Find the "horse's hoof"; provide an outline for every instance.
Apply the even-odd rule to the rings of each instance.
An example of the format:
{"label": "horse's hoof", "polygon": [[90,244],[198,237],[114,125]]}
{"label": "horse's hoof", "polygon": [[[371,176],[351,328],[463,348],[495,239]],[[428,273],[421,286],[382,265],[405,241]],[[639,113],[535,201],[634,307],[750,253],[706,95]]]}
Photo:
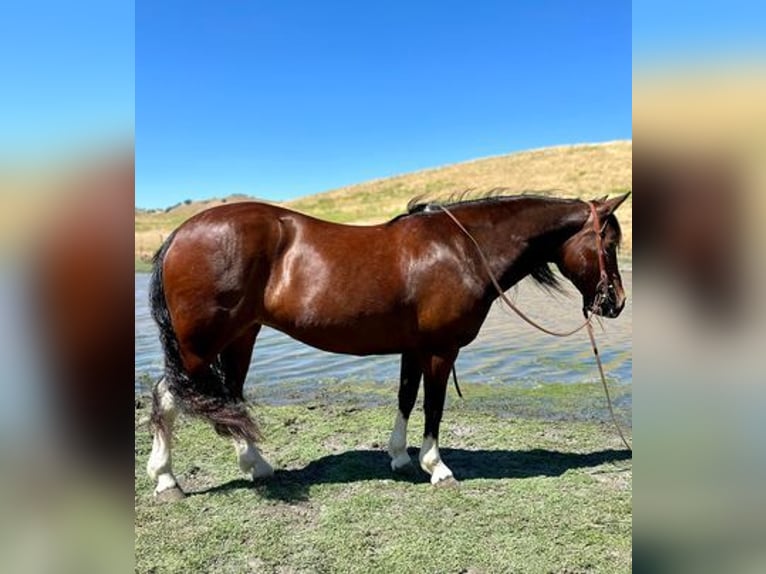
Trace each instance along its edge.
{"label": "horse's hoof", "polygon": [[254,481],[265,479],[273,477],[274,473],[274,468],[267,464],[252,471],[251,476]]}
{"label": "horse's hoof", "polygon": [[398,472],[409,471],[413,466],[412,460],[408,454],[402,454],[391,460],[391,468],[393,472]]}
{"label": "horse's hoof", "polygon": [[459,482],[453,476],[449,476],[437,481],[432,483],[433,487],[444,488],[455,488],[459,487]]}
{"label": "horse's hoof", "polygon": [[176,486],[155,493],[155,499],[159,502],[176,502],[184,499],[186,495],[180,487]]}

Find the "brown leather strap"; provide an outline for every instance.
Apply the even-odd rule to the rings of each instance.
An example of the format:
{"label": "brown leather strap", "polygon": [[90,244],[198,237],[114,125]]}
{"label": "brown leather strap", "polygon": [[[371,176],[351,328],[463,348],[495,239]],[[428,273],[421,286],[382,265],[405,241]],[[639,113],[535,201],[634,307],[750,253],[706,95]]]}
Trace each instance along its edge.
{"label": "brown leather strap", "polygon": [[604,284],[608,281],[605,264],[602,237],[601,235],[602,231],[596,207],[594,202],[589,202],[593,223],[593,228],[596,239],[596,244],[599,267],[600,275],[600,280],[599,285]]}

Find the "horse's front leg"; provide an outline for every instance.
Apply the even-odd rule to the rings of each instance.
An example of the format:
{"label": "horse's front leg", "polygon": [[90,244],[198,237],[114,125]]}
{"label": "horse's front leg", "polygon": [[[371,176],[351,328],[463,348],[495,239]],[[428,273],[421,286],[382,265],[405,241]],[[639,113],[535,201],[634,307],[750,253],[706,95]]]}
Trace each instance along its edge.
{"label": "horse's front leg", "polygon": [[431,475],[431,481],[432,485],[456,484],[453,473],[441,459],[438,442],[440,422],[442,417],[447,384],[452,367],[457,356],[457,350],[450,350],[438,355],[429,356],[423,361],[424,379],[424,409],[425,421],[424,438],[419,457],[421,468]]}
{"label": "horse's front leg", "polygon": [[402,356],[398,402],[399,407],[389,442],[388,451],[391,458],[391,469],[396,471],[411,465],[411,460],[407,452],[407,444],[406,440],[408,421],[416,400],[422,375],[422,368],[416,355],[406,352]]}

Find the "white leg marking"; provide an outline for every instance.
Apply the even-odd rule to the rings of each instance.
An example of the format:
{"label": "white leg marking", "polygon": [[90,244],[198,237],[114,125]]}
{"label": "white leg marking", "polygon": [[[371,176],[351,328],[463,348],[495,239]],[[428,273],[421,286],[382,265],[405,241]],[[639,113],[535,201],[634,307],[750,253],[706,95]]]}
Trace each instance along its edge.
{"label": "white leg marking", "polygon": [[431,475],[431,483],[435,485],[439,482],[453,477],[452,471],[442,462],[438,447],[438,441],[429,435],[424,438],[423,444],[419,456],[421,468],[426,472]]}
{"label": "white leg marking", "polygon": [[406,466],[411,464],[411,460],[406,451],[406,440],[408,420],[403,415],[400,410],[398,411],[393,430],[389,441],[388,452],[391,458],[391,466],[392,470],[396,471]]}
{"label": "white leg marking", "polygon": [[167,387],[164,377],[158,384],[157,391],[159,398],[160,415],[164,420],[167,433],[154,430],[153,447],[147,465],[147,474],[157,482],[155,495],[170,488],[177,487],[177,482],[172,472],[172,458],[171,451],[173,426],[178,413],[174,398]]}
{"label": "white leg marking", "polygon": [[243,441],[235,438],[234,443],[235,449],[238,455],[239,468],[245,473],[249,473],[253,479],[268,477],[272,476],[274,473],[272,466],[263,458],[256,446],[249,441]]}

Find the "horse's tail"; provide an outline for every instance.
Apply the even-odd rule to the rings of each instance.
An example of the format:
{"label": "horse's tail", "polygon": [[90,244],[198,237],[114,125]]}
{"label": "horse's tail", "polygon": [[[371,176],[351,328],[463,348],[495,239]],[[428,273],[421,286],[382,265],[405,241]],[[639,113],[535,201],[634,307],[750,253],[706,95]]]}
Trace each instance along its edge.
{"label": "horse's tail", "polygon": [[[250,416],[244,402],[233,394],[226,383],[225,376],[219,360],[202,375],[190,376],[183,365],[177,337],[173,328],[164,290],[163,267],[164,259],[175,235],[174,231],[167,239],[153,257],[149,293],[151,314],[158,327],[165,363],[164,378],[170,392],[178,402],[182,410],[188,414],[208,420],[219,434],[254,441],[261,439],[257,426]],[[163,431],[167,430],[161,413],[158,390],[156,385],[153,392],[153,406],[150,422],[158,430]]]}

